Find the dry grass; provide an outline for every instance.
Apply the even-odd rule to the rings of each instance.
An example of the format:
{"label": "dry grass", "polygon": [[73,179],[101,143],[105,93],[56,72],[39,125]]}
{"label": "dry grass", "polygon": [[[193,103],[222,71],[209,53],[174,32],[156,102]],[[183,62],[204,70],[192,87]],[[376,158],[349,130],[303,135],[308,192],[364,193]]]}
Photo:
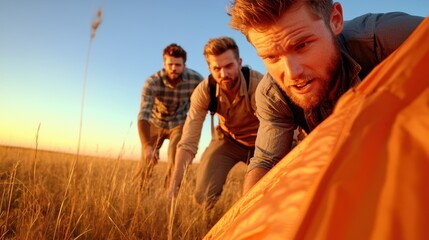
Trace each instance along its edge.
{"label": "dry grass", "polygon": [[134,239],[202,239],[207,232],[241,195],[242,184],[245,172],[244,164],[235,166],[229,175],[222,195],[215,207],[209,212],[204,211],[202,207],[193,202],[193,190],[195,186],[195,174],[197,165],[192,165],[188,172],[174,206],[167,200],[162,178],[167,165],[161,163],[155,166],[152,176],[143,190],[139,187],[141,183],[133,180],[138,167],[138,162],[119,159],[104,159],[79,155],[82,128],[87,77],[91,46],[97,29],[101,23],[102,11],[100,7],[91,28],[91,35],[85,68],[85,75],[83,83],[78,147],[76,155],[38,150],[38,136],[40,125],[37,130],[35,149],[28,149],[0,146],[0,239]]}
{"label": "dry grass", "polygon": [[[169,239],[170,204],[167,200],[162,177],[167,164],[157,164],[147,189],[140,191],[138,185],[133,179],[138,163],[134,161],[105,159],[80,156],[76,163],[76,155],[44,151],[9,147],[0,146],[0,239]],[[202,239],[209,229],[232,205],[240,197],[245,168],[244,164],[235,166],[229,176],[221,198],[210,213],[205,213],[201,207],[193,202],[193,191],[195,184],[196,165],[192,165],[177,201],[170,235],[170,239]]]}

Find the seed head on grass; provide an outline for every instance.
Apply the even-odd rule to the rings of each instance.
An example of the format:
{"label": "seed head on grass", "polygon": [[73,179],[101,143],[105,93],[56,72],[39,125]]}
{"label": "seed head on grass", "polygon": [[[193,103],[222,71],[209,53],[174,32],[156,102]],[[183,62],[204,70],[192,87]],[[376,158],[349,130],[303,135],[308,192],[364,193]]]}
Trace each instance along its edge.
{"label": "seed head on grass", "polygon": [[92,40],[95,36],[96,31],[100,24],[101,24],[102,20],[102,8],[100,7],[97,12],[96,18],[92,24],[91,27],[91,38]]}

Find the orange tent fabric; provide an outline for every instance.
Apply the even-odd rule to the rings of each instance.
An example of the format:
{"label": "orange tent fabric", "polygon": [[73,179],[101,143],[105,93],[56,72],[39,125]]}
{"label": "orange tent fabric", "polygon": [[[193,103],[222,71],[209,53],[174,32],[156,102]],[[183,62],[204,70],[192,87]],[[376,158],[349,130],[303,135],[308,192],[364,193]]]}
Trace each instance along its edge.
{"label": "orange tent fabric", "polygon": [[429,231],[429,187],[424,185],[429,184],[429,155],[429,18],[426,18],[400,48],[373,70],[359,86],[347,92],[339,101],[332,115],[324,121],[232,207],[210,231],[204,239],[330,239],[427,239]]}

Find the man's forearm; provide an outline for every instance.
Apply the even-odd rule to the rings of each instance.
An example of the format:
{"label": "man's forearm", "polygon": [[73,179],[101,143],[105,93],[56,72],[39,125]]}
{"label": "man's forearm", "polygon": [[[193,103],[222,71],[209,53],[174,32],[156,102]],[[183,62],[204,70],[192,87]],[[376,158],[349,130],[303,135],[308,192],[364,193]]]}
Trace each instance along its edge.
{"label": "man's forearm", "polygon": [[256,167],[246,174],[243,187],[243,194],[245,194],[262,178],[268,171],[267,169]]}
{"label": "man's forearm", "polygon": [[172,180],[170,186],[170,192],[175,194],[176,195],[182,181],[184,173],[188,165],[192,163],[193,155],[189,152],[180,148],[178,148],[176,154],[175,161],[176,161],[172,177]]}
{"label": "man's forearm", "polygon": [[142,147],[143,147],[147,146],[150,142],[150,124],[148,121],[144,120],[138,120],[138,130],[141,143]]}

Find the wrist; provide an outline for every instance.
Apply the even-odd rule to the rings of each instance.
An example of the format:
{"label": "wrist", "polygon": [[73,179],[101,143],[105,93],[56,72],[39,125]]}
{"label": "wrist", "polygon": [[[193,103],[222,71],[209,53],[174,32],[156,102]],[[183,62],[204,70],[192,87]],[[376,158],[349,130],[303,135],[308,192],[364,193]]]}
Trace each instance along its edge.
{"label": "wrist", "polygon": [[148,148],[152,148],[152,145],[148,143],[142,143],[142,145],[141,145],[143,150],[147,150]]}

